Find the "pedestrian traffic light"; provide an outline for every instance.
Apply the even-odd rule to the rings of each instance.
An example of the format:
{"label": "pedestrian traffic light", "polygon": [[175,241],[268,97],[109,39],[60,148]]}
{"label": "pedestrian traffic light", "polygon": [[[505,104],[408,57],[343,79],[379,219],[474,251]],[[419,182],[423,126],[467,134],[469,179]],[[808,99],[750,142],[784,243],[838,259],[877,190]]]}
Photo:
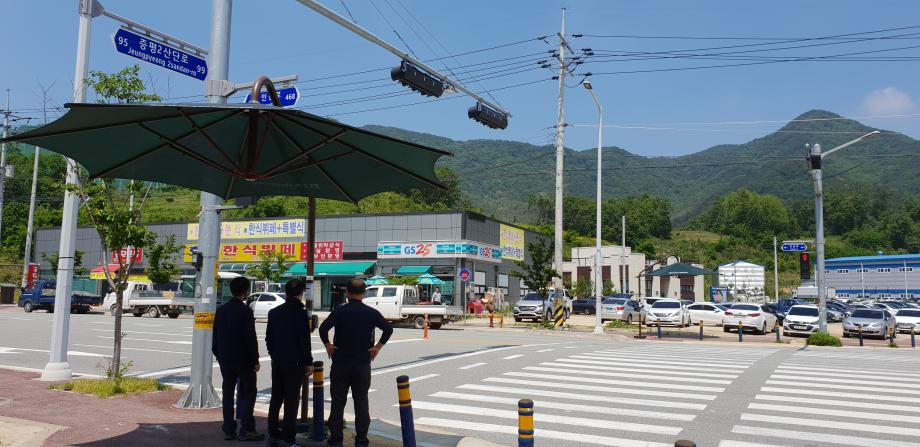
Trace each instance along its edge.
{"label": "pedestrian traffic light", "polygon": [[506,114],[499,112],[488,107],[477,101],[477,104],[468,109],[468,117],[492,129],[505,129],[508,124],[508,119]]}
{"label": "pedestrian traffic light", "polygon": [[806,252],[802,252],[800,255],[800,278],[803,280],[807,280],[811,279],[811,270],[810,255]]}
{"label": "pedestrian traffic light", "polygon": [[426,96],[440,97],[444,91],[444,83],[440,80],[426,73],[417,67],[403,60],[400,66],[391,68],[391,79],[399,82],[403,85]]}

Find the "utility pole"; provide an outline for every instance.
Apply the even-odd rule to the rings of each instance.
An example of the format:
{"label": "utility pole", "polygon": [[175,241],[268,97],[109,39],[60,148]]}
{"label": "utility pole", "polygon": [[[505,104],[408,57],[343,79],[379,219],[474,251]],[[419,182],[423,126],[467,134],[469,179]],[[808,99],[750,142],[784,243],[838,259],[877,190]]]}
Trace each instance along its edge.
{"label": "utility pole", "polygon": [[[2,235],[2,222],[5,184],[6,178],[7,150],[8,144],[4,142],[0,151],[0,235]],[[10,89],[6,89],[7,95],[7,100],[6,109],[3,110],[3,115],[2,136],[4,139],[8,137],[10,110]]]}
{"label": "utility pole", "polygon": [[778,304],[778,269],[777,240],[776,236],[773,238],[774,258],[774,299]]}
{"label": "utility pole", "polygon": [[[29,265],[31,261],[31,247],[34,222],[34,217],[37,199],[37,180],[39,167],[40,153],[40,149],[37,145],[34,150],[34,154],[30,201],[29,211],[28,215],[26,236],[23,259],[23,269],[21,285],[24,289],[28,284],[28,277]],[[42,86],[43,116],[44,123],[47,124],[47,94],[53,83],[48,88]]]}
{"label": "utility pole", "polygon": [[[199,219],[200,237],[199,249],[203,257],[202,267],[196,280],[197,284],[195,307],[196,322],[200,314],[203,320],[212,320],[217,306],[215,288],[216,264],[221,232],[219,211],[222,200],[217,196],[207,192],[201,192],[200,197],[201,213]],[[185,391],[176,406],[182,408],[213,408],[219,406],[221,402],[212,384],[213,365],[212,342],[213,326],[195,324],[193,332],[193,347],[189,387]],[[229,53],[232,7],[232,0],[212,0],[212,8],[209,56],[208,61],[209,67],[206,84],[219,84],[229,80]],[[206,90],[208,102],[214,104],[226,103],[226,98],[220,94],[218,88],[210,88]]]}
{"label": "utility pole", "polygon": [[[563,170],[564,148],[564,112],[565,76],[567,72],[567,63],[565,57],[565,49],[569,47],[565,37],[565,8],[562,8],[562,16],[561,29],[559,35],[560,42],[558,58],[559,66],[558,82],[559,89],[557,103],[557,118],[555,145],[556,153],[555,190],[554,237],[554,269],[561,274],[563,265]],[[556,306],[560,305],[562,297],[563,282],[561,277],[555,277],[554,284]]]}
{"label": "utility pole", "polygon": [[621,219],[621,242],[620,259],[622,283],[621,293],[628,293],[628,278],[626,273],[625,252],[625,240],[626,220],[624,214]]}

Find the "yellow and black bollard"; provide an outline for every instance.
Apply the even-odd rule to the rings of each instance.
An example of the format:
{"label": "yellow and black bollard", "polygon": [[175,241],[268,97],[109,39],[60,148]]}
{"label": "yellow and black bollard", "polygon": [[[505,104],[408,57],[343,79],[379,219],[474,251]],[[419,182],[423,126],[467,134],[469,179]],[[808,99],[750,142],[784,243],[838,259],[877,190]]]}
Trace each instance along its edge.
{"label": "yellow and black bollard", "polygon": [[398,395],[403,447],[416,447],[416,443],[414,425],[414,420],[411,399],[410,385],[409,376],[403,375],[396,378]]}
{"label": "yellow and black bollard", "polygon": [[696,443],[692,442],[694,441],[687,440],[681,439],[683,440],[678,440],[674,442],[674,447],[696,447]]}
{"label": "yellow and black bollard", "polygon": [[860,324],[858,327],[858,332],[859,344],[860,346],[864,346],[864,339],[863,330],[863,326]]}
{"label": "yellow and black bollard", "polygon": [[916,327],[914,325],[911,329],[911,346],[912,348],[916,348],[915,331]]}
{"label": "yellow and black bollard", "polygon": [[699,340],[701,340],[701,342],[704,338],[704,322],[701,320],[699,323]]}
{"label": "yellow and black bollard", "polygon": [[776,340],[777,343],[781,342],[781,326],[778,320],[776,320],[774,325],[774,329]]}
{"label": "yellow and black bollard", "polygon": [[743,325],[741,321],[739,321],[738,324],[738,336],[739,342],[743,342]]}
{"label": "yellow and black bollard", "polygon": [[313,364],[313,425],[312,434],[310,439],[314,441],[325,441],[324,424],[324,388],[323,361],[315,361]]}
{"label": "yellow and black bollard", "polygon": [[521,399],[518,403],[518,420],[519,424],[518,433],[518,447],[534,447],[534,442],[533,401],[528,399]]}

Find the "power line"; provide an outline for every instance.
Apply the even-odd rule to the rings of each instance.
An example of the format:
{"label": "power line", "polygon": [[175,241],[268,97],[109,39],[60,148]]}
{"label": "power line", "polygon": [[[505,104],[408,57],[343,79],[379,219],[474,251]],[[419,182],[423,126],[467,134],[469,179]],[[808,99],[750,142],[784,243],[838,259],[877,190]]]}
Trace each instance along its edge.
{"label": "power line", "polygon": [[[907,114],[871,115],[842,117],[812,118],[790,119],[766,120],[734,121],[698,122],[682,122],[660,123],[616,123],[603,126],[655,126],[678,125],[724,125],[747,124],[765,124],[780,123],[813,122],[847,120],[870,119],[897,118],[912,117],[920,117],[920,113],[911,113]],[[597,124],[569,124],[569,126],[582,127],[592,127],[596,128]]]}

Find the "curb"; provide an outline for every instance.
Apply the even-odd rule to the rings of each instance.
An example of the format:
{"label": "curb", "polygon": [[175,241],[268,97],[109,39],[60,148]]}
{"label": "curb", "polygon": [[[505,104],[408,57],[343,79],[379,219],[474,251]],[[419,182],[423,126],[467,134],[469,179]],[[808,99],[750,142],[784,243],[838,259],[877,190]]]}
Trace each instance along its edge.
{"label": "curb", "polygon": [[27,420],[8,417],[0,416],[0,446],[7,447],[31,447],[43,445],[48,437],[59,431],[68,428],[61,426]]}

